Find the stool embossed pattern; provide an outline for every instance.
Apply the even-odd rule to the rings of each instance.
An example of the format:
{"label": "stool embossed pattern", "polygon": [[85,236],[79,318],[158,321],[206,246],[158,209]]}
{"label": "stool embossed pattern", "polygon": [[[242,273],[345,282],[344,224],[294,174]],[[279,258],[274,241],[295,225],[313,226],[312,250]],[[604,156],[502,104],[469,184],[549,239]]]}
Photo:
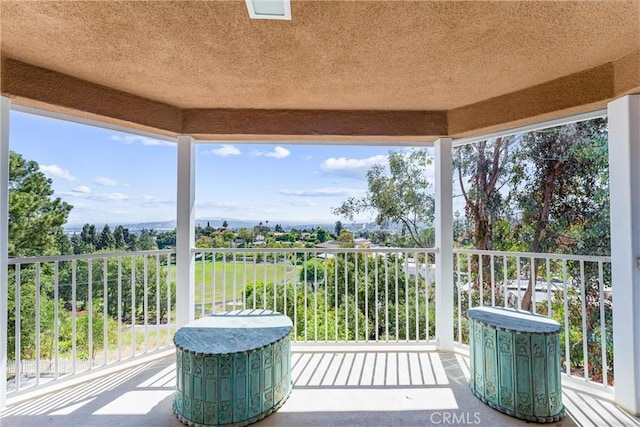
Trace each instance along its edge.
{"label": "stool embossed pattern", "polygon": [[555,422],[565,416],[565,409],[562,402],[559,337],[560,325],[552,319],[524,311],[495,307],[479,307],[468,310],[470,325],[469,333],[471,372],[469,384],[476,397],[497,410],[521,419],[538,422]]}
{"label": "stool embossed pattern", "polygon": [[242,426],[256,422],[278,409],[287,399],[291,391],[290,333],[292,328],[291,320],[282,314],[267,310],[237,310],[228,312],[218,313],[198,319],[179,329],[174,336],[176,352],[177,386],[172,409],[180,421],[190,426]]}

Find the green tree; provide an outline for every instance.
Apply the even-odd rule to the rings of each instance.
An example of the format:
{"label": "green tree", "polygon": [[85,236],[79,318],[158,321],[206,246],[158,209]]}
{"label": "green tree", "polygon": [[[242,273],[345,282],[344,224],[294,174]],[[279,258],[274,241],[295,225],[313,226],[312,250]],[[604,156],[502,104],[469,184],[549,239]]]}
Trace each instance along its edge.
{"label": "green tree", "polygon": [[343,226],[342,222],[338,220],[335,223],[334,231],[336,236],[339,236],[343,228]]}
{"label": "green tree", "polygon": [[365,196],[361,198],[350,198],[340,206],[332,210],[335,215],[352,220],[359,214],[367,212],[376,213],[375,223],[386,228],[389,223],[398,223],[402,225],[402,231],[408,235],[417,247],[426,247],[430,244],[422,238],[420,230],[433,224],[435,206],[433,196],[428,192],[430,185],[425,174],[425,168],[430,161],[425,150],[415,150],[409,153],[401,152],[390,152],[388,158],[388,174],[386,165],[378,164],[373,166],[367,173],[368,190]]}
{"label": "green tree", "polygon": [[321,228],[318,228],[316,232],[317,240],[321,243],[325,242],[327,237],[327,231],[324,229],[320,227]]}
{"label": "green tree", "polygon": [[345,229],[342,229],[338,237],[338,241],[340,245],[341,248],[353,248],[355,247],[354,238],[353,234],[349,231]]}
{"label": "green tree", "polygon": [[482,250],[493,250],[493,228],[495,223],[508,204],[509,199],[503,194],[502,190],[509,181],[514,163],[509,156],[513,149],[518,139],[513,137],[501,137],[491,140],[486,140],[458,147],[454,157],[454,167],[457,171],[459,184],[465,201],[466,218],[470,220],[473,227],[473,237],[475,248]]}
{"label": "green tree", "polygon": [[[520,237],[531,252],[559,252],[571,249],[571,253],[583,253],[607,255],[610,249],[607,138],[607,127],[604,118],[565,125],[542,131],[523,134],[522,146],[519,152],[519,172],[513,176],[512,187],[517,190],[516,200],[522,215]],[[531,294],[534,280],[531,280],[522,301],[522,309],[531,310]],[[537,262],[530,277],[536,278]]]}
{"label": "green tree", "polygon": [[105,224],[101,233],[99,237],[99,243],[96,249],[101,250],[112,250],[116,248],[116,242],[113,233],[112,233],[108,224]]}
{"label": "green tree", "polygon": [[246,228],[241,228],[238,232],[238,236],[239,238],[244,240],[246,245],[248,245],[253,241],[253,237],[254,235],[252,231]]}
{"label": "green tree", "polygon": [[156,241],[159,249],[171,248],[175,248],[176,244],[176,229],[164,232],[157,234]]}
{"label": "green tree", "polygon": [[138,242],[138,250],[154,250],[159,249],[155,239],[155,233],[151,230],[144,228],[141,231]]}
{"label": "green tree", "polygon": [[122,225],[118,225],[114,230],[114,234],[113,232],[115,243],[115,248],[118,250],[122,250],[126,249],[126,244],[124,234],[124,229]]}
{"label": "green tree", "polygon": [[225,219],[224,221],[223,219],[222,228],[227,229],[228,225],[228,223]]}
{"label": "green tree", "polygon": [[57,239],[57,233],[63,231],[62,226],[66,222],[72,206],[58,198],[53,198],[52,181],[45,176],[40,170],[37,162],[25,160],[20,154],[11,151],[9,158],[9,236],[8,256],[13,257],[48,255],[57,254],[59,250]]}

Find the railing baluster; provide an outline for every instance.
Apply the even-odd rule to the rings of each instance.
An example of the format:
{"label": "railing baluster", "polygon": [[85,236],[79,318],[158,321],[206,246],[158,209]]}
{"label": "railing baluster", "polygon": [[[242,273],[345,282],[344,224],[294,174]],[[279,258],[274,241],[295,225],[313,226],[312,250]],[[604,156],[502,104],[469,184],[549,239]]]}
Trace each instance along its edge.
{"label": "railing baluster", "polygon": [[[408,282],[409,278],[408,271],[408,267],[405,267],[405,299],[404,303],[405,307],[405,340],[408,341],[410,336],[409,331],[409,290],[408,292],[409,287]],[[408,253],[405,251],[404,256],[405,266],[407,266],[408,260]],[[417,262],[416,265],[416,269],[415,273],[418,274],[417,267]]]}
{"label": "railing baluster", "polygon": [[530,277],[532,288],[532,294],[531,296],[532,300],[533,314],[537,313],[536,301],[537,281],[537,271],[535,267],[535,260],[532,256],[530,259]]}
{"label": "railing baluster", "polygon": [[54,266],[54,380],[58,379],[59,373],[59,261],[55,261]]}
{"label": "railing baluster", "polygon": [[77,264],[75,259],[72,262],[72,325],[72,374],[76,373],[77,337]]}
{"label": "railing baluster", "polygon": [[131,289],[131,332],[132,338],[131,349],[131,358],[135,357],[136,351],[136,335],[135,331],[136,327],[136,297],[135,293],[136,279],[136,261],[135,256],[131,256],[131,284],[130,282]]}
{"label": "railing baluster", "polygon": [[517,258],[516,256],[517,268],[517,272],[516,270],[517,277],[516,281],[517,287],[517,306],[519,309],[522,305],[521,294],[521,259],[519,255]]}
{"label": "railing baluster", "polygon": [[[318,290],[318,271],[317,252],[314,256],[314,263],[313,261],[314,269],[314,280],[313,284],[314,300],[314,339],[316,343],[318,340],[318,302],[317,298]],[[294,288],[295,292],[294,295],[297,295],[297,288]],[[305,278],[304,286],[306,286],[306,273]],[[305,254],[305,267],[306,265],[306,252]],[[297,303],[293,306],[296,307]],[[297,301],[297,296],[295,300]]]}
{"label": "railing baluster", "polygon": [[374,252],[375,266],[375,342],[379,341],[379,312],[380,310],[379,293],[378,289],[379,285],[379,277],[378,254]]}
{"label": "railing baluster", "polygon": [[457,312],[458,326],[458,342],[462,345],[462,306],[461,301],[462,297],[462,293],[461,266],[461,254],[456,254],[456,273],[457,287],[456,285],[457,291],[457,304],[458,308]]}
{"label": "railing baluster", "polygon": [[264,275],[263,282],[263,309],[267,309],[267,253],[263,252],[263,277]]}
{"label": "railing baluster", "polygon": [[156,295],[156,313],[155,317],[156,327],[156,350],[160,348],[160,339],[161,335],[160,326],[160,292],[161,294],[160,287],[160,275],[161,271],[160,264],[160,255],[154,255],[156,262],[156,287],[155,291]]}
{"label": "railing baluster", "polygon": [[508,296],[509,298],[508,291],[508,260],[506,255],[504,255],[503,258],[503,274],[504,302],[505,309],[508,305]]}
{"label": "railing baluster", "polygon": [[564,259],[562,264],[563,278],[563,286],[564,290],[563,294],[564,310],[564,327],[565,349],[566,367],[566,371],[567,375],[571,376],[571,372],[570,335],[569,319],[568,304],[568,295],[567,272],[567,263]]}
{"label": "railing baluster", "polygon": [[495,259],[493,254],[491,254],[490,256],[490,260],[491,268],[490,266],[491,282],[491,306],[495,308]]}
{"label": "railing baluster", "polygon": [[383,256],[385,261],[384,263],[385,285],[385,341],[389,341],[389,283],[388,260],[388,254],[384,252]]}
{"label": "railing baluster", "polygon": [[233,299],[232,309],[236,311],[238,303],[237,286],[237,263],[236,252],[232,252],[233,272],[233,294],[232,301]]}
{"label": "railing baluster", "polygon": [[40,369],[41,347],[41,294],[41,265],[38,261],[35,265],[35,331],[36,335],[35,340],[35,386],[39,385],[40,381]]}
{"label": "railing baluster", "polygon": [[602,382],[604,386],[608,386],[608,365],[606,348],[607,350],[607,335],[605,311],[604,305],[605,305],[603,265],[602,261],[598,261],[598,266],[599,300],[600,317],[601,349]]}
{"label": "railing baluster", "polygon": [[[419,253],[415,252],[413,255],[414,259],[414,263],[416,267],[416,271],[414,277],[414,294],[415,310],[415,340],[420,342],[419,323],[420,316],[419,307],[419,271],[418,267],[419,257]],[[427,269],[427,263],[426,252],[425,255],[425,275],[424,280],[426,289],[427,275],[426,276]],[[425,339],[428,340],[428,338]]]}
{"label": "railing baluster", "polygon": [[335,299],[334,303],[335,319],[335,334],[334,338],[337,343],[338,339],[338,323],[339,325],[338,318],[338,253],[336,253],[334,257],[334,271],[335,269],[334,276],[334,293]]}
{"label": "railing baluster", "polygon": [[547,312],[547,316],[552,318],[551,290],[551,281],[550,264],[550,260],[547,256],[546,261],[546,272],[547,294],[547,306],[548,304]]}
{"label": "railing baluster", "polygon": [[16,391],[20,391],[22,379],[21,358],[21,319],[22,315],[21,310],[21,264],[15,264],[15,327],[15,365]]}
{"label": "railing baluster", "polygon": [[468,296],[468,305],[467,310],[473,307],[472,294],[473,286],[471,270],[472,258],[472,254],[468,254],[467,259],[467,274]]}
{"label": "railing baluster", "polygon": [[587,325],[586,300],[586,287],[584,267],[584,261],[580,259],[580,287],[581,303],[582,325],[582,330],[583,352],[584,379],[588,381],[589,379],[589,370],[588,347]]}
{"label": "railing baluster", "polygon": [[227,311],[227,297],[226,293],[227,283],[227,267],[226,262],[227,254],[224,250],[222,253],[222,268],[223,272],[222,279],[222,306],[221,308],[223,312]]}
{"label": "railing baluster", "polygon": [[90,258],[88,261],[88,289],[87,293],[88,297],[88,307],[85,307],[88,314],[88,349],[89,369],[93,368],[93,288],[92,284],[93,274],[93,259]]}
{"label": "railing baluster", "polygon": [[359,335],[358,314],[359,310],[358,299],[358,253],[354,252],[355,265],[354,272],[354,288],[355,302],[354,311],[355,333],[355,341],[358,342],[359,340]]}
{"label": "railing baluster", "polygon": [[324,274],[323,285],[324,295],[325,319],[325,342],[329,341],[328,340],[328,326],[326,322],[328,322],[328,261],[328,252],[325,259],[324,266]]}
{"label": "railing baluster", "polygon": [[108,260],[105,256],[103,259],[103,354],[104,358],[103,365],[107,365],[108,361],[108,350],[109,346],[108,337]]}
{"label": "railing baluster", "polygon": [[122,295],[122,257],[117,257],[118,262],[117,293],[117,297],[118,305],[117,309],[118,315],[118,356],[117,360],[120,361],[122,358]]}
{"label": "railing baluster", "polygon": [[277,294],[278,296],[277,289],[277,253],[273,253],[273,288],[274,294],[273,292],[274,297],[273,304],[273,311],[277,311]]}
{"label": "railing baluster", "polygon": [[344,278],[345,284],[344,282],[345,296],[344,302],[345,312],[345,341],[348,341],[349,337],[348,324],[348,294],[349,288],[348,283],[349,285],[348,278],[348,253],[344,251]]}
{"label": "railing baluster", "polygon": [[365,304],[364,308],[365,312],[365,342],[369,341],[370,334],[369,329],[369,297],[368,292],[369,284],[368,265],[369,257],[368,259],[369,253],[364,254],[364,280],[365,300]]}
{"label": "railing baluster", "polygon": [[257,251],[253,256],[253,282],[254,286],[252,294],[253,294],[253,305],[252,307],[255,311],[256,307],[256,301],[257,295],[256,297],[257,291]]}
{"label": "railing baluster", "polygon": [[400,327],[399,322],[399,275],[398,260],[399,256],[397,251],[396,253],[394,262],[395,274],[394,282],[395,288],[394,297],[395,295],[395,328],[394,326],[395,332],[395,341],[398,342],[399,340],[399,331]]}
{"label": "railing baluster", "polygon": [[247,309],[246,293],[247,279],[247,271],[246,252],[243,257],[243,288],[242,286],[243,292],[242,307],[243,309]]}
{"label": "railing baluster", "polygon": [[304,292],[304,342],[307,342],[307,316],[308,318],[307,311],[307,278],[308,272],[307,267],[307,254],[305,251],[304,256],[304,263],[303,267],[304,273],[304,279],[303,283],[304,289],[303,294]]}
{"label": "railing baluster", "polygon": [[480,301],[480,307],[484,306],[484,279],[483,275],[484,271],[482,260],[482,254],[478,254],[478,268],[479,272],[478,279],[478,285],[480,296],[479,295]]}
{"label": "railing baluster", "polygon": [[171,305],[172,300],[171,281],[171,269],[172,259],[171,254],[167,254],[167,323],[166,321],[167,342],[169,346],[171,342],[171,311],[172,303]]}
{"label": "railing baluster", "polygon": [[148,268],[148,256],[144,255],[143,258],[143,305],[144,327],[144,353],[148,353],[148,277],[149,273]]}
{"label": "railing baluster", "polygon": [[[204,252],[195,253],[194,255],[197,259],[198,253],[200,256],[201,275],[200,280],[200,296],[196,300],[200,305],[200,316],[203,317],[205,316],[205,307],[206,303],[205,292],[205,287],[206,257],[207,253],[203,251]],[[212,301],[212,311],[213,313],[214,302]],[[214,297],[212,294],[212,299],[213,301]]]}
{"label": "railing baluster", "polygon": [[[215,250],[211,252],[211,262],[212,266],[211,270],[212,282],[212,292],[211,301],[212,305],[211,310],[212,314],[218,311],[217,308],[218,301],[217,288],[217,253]],[[224,282],[223,285],[224,287]]]}
{"label": "railing baluster", "polygon": [[[429,278],[430,278],[430,270],[431,260],[430,253],[425,252],[424,257],[425,255],[425,302],[426,306],[425,315],[425,340],[428,341],[430,340],[430,320],[429,316],[430,308],[430,299],[429,297],[431,285]],[[451,320],[454,321],[454,319]]]}

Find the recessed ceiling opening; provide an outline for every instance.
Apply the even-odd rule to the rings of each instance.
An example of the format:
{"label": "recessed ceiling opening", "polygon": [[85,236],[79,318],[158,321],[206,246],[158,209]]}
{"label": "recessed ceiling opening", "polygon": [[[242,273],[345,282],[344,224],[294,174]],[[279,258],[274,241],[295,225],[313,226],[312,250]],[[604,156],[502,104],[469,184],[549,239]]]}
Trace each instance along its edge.
{"label": "recessed ceiling opening", "polygon": [[249,14],[251,19],[268,19],[291,20],[291,13],[290,0],[245,0]]}

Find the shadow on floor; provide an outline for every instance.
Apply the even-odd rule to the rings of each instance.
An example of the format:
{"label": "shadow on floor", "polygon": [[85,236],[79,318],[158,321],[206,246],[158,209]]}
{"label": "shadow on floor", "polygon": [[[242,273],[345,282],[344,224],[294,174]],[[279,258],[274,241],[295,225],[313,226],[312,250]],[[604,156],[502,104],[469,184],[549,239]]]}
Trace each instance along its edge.
{"label": "shadow on floor", "polygon": [[[405,351],[329,351],[292,352],[292,377],[294,385],[291,395],[279,411],[256,423],[256,427],[319,426],[516,426],[528,424],[492,409],[474,397],[467,385],[468,360],[460,355],[413,350]],[[81,426],[142,426],[177,427],[183,426],[172,413],[171,406],[175,384],[175,367],[173,357],[168,357],[149,362],[10,406],[0,413],[0,426],[68,427]],[[640,426],[640,420],[621,411],[612,404],[566,388],[562,396],[570,414],[560,422],[551,424],[565,427],[578,425],[593,426]]]}

